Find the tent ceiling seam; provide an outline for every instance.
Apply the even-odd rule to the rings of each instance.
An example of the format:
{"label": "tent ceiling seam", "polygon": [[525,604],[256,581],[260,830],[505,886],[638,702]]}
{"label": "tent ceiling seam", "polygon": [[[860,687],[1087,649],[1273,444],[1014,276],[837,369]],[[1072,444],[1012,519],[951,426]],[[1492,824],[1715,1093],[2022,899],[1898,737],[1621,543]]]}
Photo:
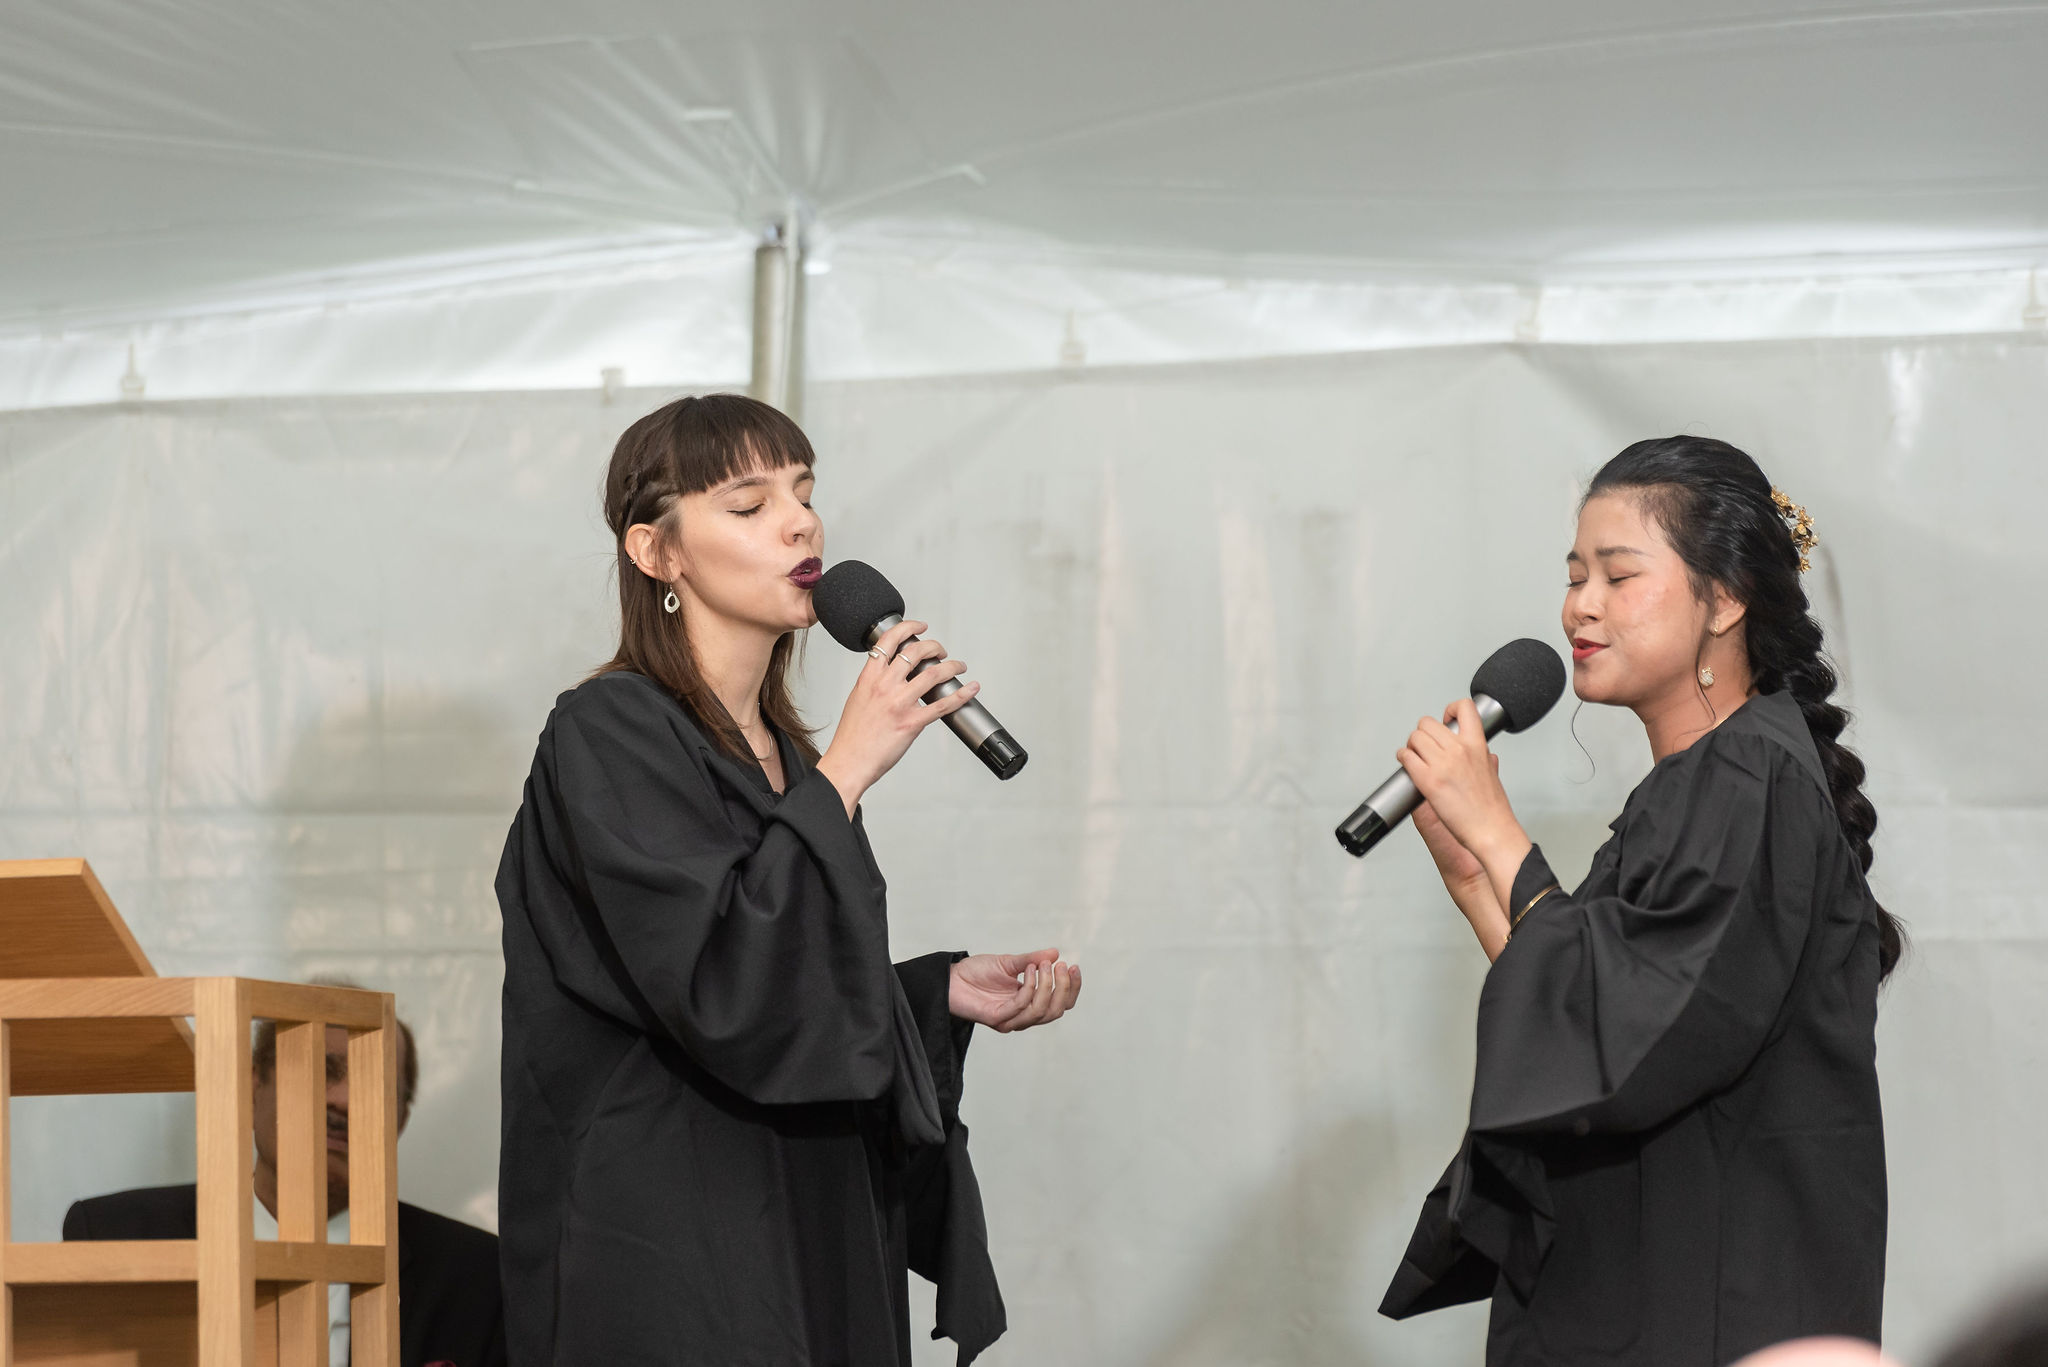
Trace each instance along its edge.
{"label": "tent ceiling seam", "polygon": [[523,173],[486,172],[320,149],[126,129],[18,121],[0,121],[0,133],[67,141],[86,141],[190,156],[196,159],[214,156],[246,161],[334,167],[392,173],[415,178],[468,185],[522,198],[631,211],[649,216],[650,221],[669,224],[694,220],[712,221],[703,211],[684,204],[637,198],[572,182],[542,181]]}
{"label": "tent ceiling seam", "polygon": [[[1906,275],[1996,273],[2048,264],[2048,236],[1995,249],[1937,248],[1892,250],[1859,254],[1836,252],[1771,256],[1704,256],[1603,261],[1584,267],[1542,258],[1501,256],[1458,263],[1429,258],[1224,253],[1157,246],[1138,248],[1076,242],[993,243],[964,238],[929,242],[870,237],[836,244],[834,254],[846,259],[892,258],[921,271],[958,259],[984,263],[1114,267],[1150,274],[1200,273],[1316,284],[1331,281],[1416,288],[1473,287],[1523,288],[1534,285],[1599,288],[1666,288],[1690,285],[1779,284],[1788,272],[1833,281]],[[1543,278],[1527,272],[1552,271]]]}

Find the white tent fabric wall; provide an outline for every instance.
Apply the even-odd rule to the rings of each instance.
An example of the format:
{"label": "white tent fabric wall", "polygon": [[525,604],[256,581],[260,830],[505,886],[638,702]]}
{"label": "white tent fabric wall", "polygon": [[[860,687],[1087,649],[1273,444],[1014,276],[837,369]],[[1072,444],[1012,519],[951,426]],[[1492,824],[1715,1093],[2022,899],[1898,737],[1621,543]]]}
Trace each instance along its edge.
{"label": "white tent fabric wall", "polygon": [[[1552,632],[1575,489],[1601,458],[1634,437],[1691,429],[1738,441],[1816,515],[1824,547],[1812,577],[1848,678],[1881,815],[1877,887],[1917,934],[1880,1028],[1893,1171],[1889,1336],[1911,1361],[1961,1312],[2048,1251],[2039,1077],[2048,1031],[2048,897],[2040,882],[2048,735],[2028,686],[2048,662],[2032,623],[2048,555],[2009,510],[2043,505],[2048,346],[2035,339],[1570,348],[1491,346],[1192,367],[819,385],[809,403],[831,553],[880,563],[988,685],[988,702],[1034,753],[1023,777],[998,786],[941,735],[922,743],[866,805],[902,952],[1059,944],[1088,968],[1083,1010],[1053,1030],[975,1043],[967,1104],[1014,1329],[990,1363],[1470,1363],[1484,1322],[1472,1309],[1394,1326],[1373,1313],[1419,1200],[1455,1146],[1470,1070],[1470,1018],[1484,962],[1409,838],[1354,863],[1328,829],[1387,768],[1399,734],[1507,636]],[[666,395],[634,390],[607,408],[589,393],[246,401],[7,414],[0,425],[0,856],[88,855],[163,972],[348,973],[397,992],[422,1041],[422,1097],[401,1151],[406,1197],[487,1224],[495,1212],[497,849],[548,701],[607,651],[610,551],[595,508],[602,462],[620,428]],[[17,1237],[48,1237],[73,1196],[190,1173],[176,1103],[36,1101],[19,1105]],[[1628,717],[1569,709],[1501,747],[1512,793],[1561,868],[1580,869],[1648,759]],[[816,636],[805,686],[813,718],[829,724],[855,661]]]}

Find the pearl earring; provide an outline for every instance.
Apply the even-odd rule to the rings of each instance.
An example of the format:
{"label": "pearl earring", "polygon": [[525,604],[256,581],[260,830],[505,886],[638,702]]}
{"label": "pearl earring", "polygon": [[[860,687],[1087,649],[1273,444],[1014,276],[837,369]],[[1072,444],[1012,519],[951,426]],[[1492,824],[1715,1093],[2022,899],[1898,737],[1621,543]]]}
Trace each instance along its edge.
{"label": "pearl earring", "polygon": [[1715,680],[1715,676],[1711,666],[1701,667],[1698,673],[1700,685],[1704,688],[1713,686]]}
{"label": "pearl earring", "polygon": [[666,594],[662,604],[665,612],[672,615],[679,610],[679,599],[672,587]]}

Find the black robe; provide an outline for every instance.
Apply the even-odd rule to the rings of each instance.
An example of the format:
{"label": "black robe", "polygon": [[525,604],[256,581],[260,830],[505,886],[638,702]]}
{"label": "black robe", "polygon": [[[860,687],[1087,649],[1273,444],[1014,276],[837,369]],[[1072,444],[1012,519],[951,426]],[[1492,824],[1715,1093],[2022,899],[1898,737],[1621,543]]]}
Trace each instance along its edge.
{"label": "black robe", "polygon": [[[1550,894],[1526,916],[1490,970],[1482,992],[1470,1126],[1461,1152],[1430,1197],[1381,1310],[1394,1318],[1491,1296],[1488,1367],[1719,1367],[1771,1343],[1811,1333],[1879,1338],[1885,1249],[1886,1181],[1874,1038],[1879,971],[1876,906],[1836,817],[1818,755],[1795,701],[1783,693],[1756,697],[1687,749],[1663,759],[1633,793],[1577,892]],[[1554,881],[1539,849],[1531,851],[1512,890],[1516,909]]]}
{"label": "black robe", "polygon": [[787,792],[778,798],[760,768],[725,757],[667,692],[639,674],[608,673],[562,695],[547,723],[496,880],[504,927],[500,1229],[508,1346],[513,1367],[714,1363],[768,1367],[902,1367],[911,1360],[906,1268],[938,1282],[938,1331],[958,1342],[963,1365],[1001,1333],[1005,1323],[958,1107],[969,1026],[947,1012],[951,953],[890,964],[882,879],[858,821],[849,821],[839,793],[780,739]]}

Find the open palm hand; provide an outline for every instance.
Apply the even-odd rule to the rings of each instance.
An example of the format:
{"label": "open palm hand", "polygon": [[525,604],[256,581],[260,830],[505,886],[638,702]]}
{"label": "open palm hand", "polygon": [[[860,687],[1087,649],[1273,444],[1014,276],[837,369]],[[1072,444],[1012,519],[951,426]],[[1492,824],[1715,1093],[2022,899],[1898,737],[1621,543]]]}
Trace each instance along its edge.
{"label": "open palm hand", "polygon": [[1079,966],[1061,962],[1056,947],[1019,955],[978,954],[953,963],[949,992],[949,1013],[1007,1034],[1056,1020],[1075,1004],[1082,986]]}

